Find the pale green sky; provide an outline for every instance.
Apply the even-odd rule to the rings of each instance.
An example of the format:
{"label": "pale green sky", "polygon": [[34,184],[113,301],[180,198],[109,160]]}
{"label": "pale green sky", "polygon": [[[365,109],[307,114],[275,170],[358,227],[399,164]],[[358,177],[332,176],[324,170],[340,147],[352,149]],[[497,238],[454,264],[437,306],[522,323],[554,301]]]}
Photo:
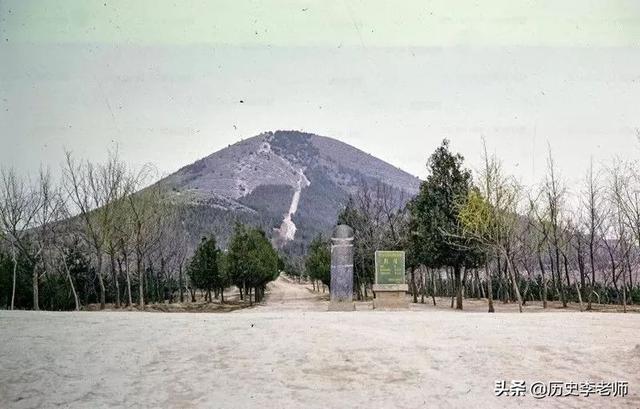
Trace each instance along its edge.
{"label": "pale green sky", "polygon": [[572,183],[580,183],[591,158],[609,164],[612,157],[640,158],[640,0],[543,0],[321,1],[0,0],[0,166],[13,166],[22,172],[34,174],[41,164],[58,170],[65,148],[92,160],[103,160],[107,149],[117,146],[125,161],[137,165],[150,161],[166,174],[240,140],[269,130],[296,129],[337,138],[423,178],[426,159],[443,138],[450,138],[454,148],[465,155],[471,168],[480,166],[481,138],[504,160],[506,168],[528,185],[538,182],[543,175],[547,142],[553,147],[561,173]]}
{"label": "pale green sky", "polygon": [[388,1],[372,0],[265,1],[227,0],[210,1],[200,0],[175,1],[151,0],[0,0],[1,30],[5,41],[43,43],[92,42],[114,44],[152,45],[161,44],[187,45],[191,44],[299,46],[387,46],[391,47],[424,46],[640,46],[640,2],[636,0],[481,0]]}

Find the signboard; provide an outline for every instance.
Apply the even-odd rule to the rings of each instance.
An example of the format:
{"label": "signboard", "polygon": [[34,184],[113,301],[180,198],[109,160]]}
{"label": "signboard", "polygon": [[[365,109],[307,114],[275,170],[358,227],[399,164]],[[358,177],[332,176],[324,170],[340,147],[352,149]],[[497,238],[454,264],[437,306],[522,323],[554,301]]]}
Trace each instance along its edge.
{"label": "signboard", "polygon": [[376,284],[405,284],[405,251],[375,251],[375,278]]}

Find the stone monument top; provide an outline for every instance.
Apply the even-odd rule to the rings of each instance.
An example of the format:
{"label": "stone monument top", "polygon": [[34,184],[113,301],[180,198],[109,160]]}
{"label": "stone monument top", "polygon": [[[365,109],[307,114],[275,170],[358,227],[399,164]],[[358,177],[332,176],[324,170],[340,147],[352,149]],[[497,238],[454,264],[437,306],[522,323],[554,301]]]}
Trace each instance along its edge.
{"label": "stone monument top", "polygon": [[332,238],[335,239],[353,239],[354,233],[353,229],[350,226],[343,224],[336,226],[333,232]]}

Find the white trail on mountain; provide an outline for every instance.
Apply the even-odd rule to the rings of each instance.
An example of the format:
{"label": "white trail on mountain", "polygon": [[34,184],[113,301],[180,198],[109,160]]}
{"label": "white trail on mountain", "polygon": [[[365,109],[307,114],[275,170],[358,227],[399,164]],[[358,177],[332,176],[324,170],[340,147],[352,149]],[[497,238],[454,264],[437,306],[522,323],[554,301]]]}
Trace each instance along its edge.
{"label": "white trail on mountain", "polygon": [[296,189],[293,195],[289,210],[284,219],[279,229],[280,234],[283,239],[289,241],[294,239],[297,228],[292,220],[293,215],[296,213],[298,206],[302,189],[310,185],[310,182],[303,173],[303,168],[298,170],[299,177]]}

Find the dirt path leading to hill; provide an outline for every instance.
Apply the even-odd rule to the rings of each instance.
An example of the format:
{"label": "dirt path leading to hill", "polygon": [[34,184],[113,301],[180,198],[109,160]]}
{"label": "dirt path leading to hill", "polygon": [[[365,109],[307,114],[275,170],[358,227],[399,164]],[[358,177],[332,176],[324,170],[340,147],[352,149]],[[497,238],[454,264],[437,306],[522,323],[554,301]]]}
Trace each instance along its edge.
{"label": "dirt path leading to hill", "polygon": [[265,311],[282,311],[289,310],[312,311],[322,311],[327,310],[328,299],[329,293],[319,293],[311,291],[311,285],[304,284],[300,284],[285,275],[280,275],[276,280],[268,284],[264,302],[254,308],[254,310]]}

